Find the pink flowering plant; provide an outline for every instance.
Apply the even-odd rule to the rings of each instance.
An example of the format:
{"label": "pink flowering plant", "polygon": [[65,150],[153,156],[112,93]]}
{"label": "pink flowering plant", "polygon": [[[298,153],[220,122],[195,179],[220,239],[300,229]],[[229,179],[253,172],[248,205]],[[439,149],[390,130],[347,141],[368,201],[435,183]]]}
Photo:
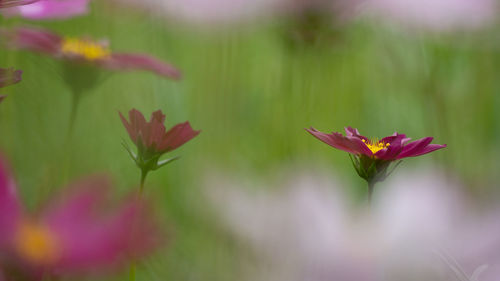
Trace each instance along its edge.
{"label": "pink flowering plant", "polygon": [[115,205],[110,204],[110,186],[106,179],[96,177],[83,180],[75,184],[54,199],[39,213],[32,215],[25,211],[18,197],[16,184],[9,174],[3,157],[0,161],[0,227],[2,231],[0,235],[0,267],[9,278],[6,280],[53,280],[63,275],[81,275],[87,273],[94,273],[98,270],[107,271],[120,268],[131,261],[149,253],[161,243],[159,228],[144,201],[134,196]]}
{"label": "pink flowering plant", "polygon": [[69,132],[72,132],[78,106],[80,100],[82,95],[97,85],[102,79],[101,69],[119,71],[141,70],[151,72],[161,77],[177,80],[181,78],[181,73],[173,66],[156,58],[146,54],[138,53],[124,53],[111,51],[107,40],[95,41],[87,38],[67,37],[61,36],[49,30],[27,27],[18,27],[10,29],[0,29],[0,42],[5,42],[6,46],[18,50],[25,50],[41,54],[47,55],[61,62],[63,79],[71,91],[73,97],[71,107],[69,122]]}
{"label": "pink flowering plant", "polygon": [[124,145],[129,154],[141,171],[141,181],[140,186],[142,191],[144,186],[144,182],[148,172],[158,169],[173,161],[180,157],[175,157],[163,160],[159,160],[161,156],[166,153],[176,149],[198,135],[201,132],[193,130],[189,122],[179,123],[167,131],[164,124],[165,120],[165,115],[159,110],[153,112],[148,123],[142,113],[135,109],[129,110],[129,121],[120,113],[121,120],[127,131],[131,139],[137,148],[137,153],[134,153],[124,141]]}
{"label": "pink flowering plant", "polygon": [[142,70],[152,72],[162,77],[173,79],[175,80],[181,77],[180,71],[171,65],[149,55],[140,53],[128,53],[112,52],[107,41],[95,41],[88,38],[67,37],[61,36],[51,31],[42,29],[27,27],[19,27],[17,28],[0,30],[0,37],[10,48],[20,50],[25,50],[50,56],[57,59],[74,64],[83,64],[111,70],[118,70],[122,71],[133,70]]}
{"label": "pink flowering plant", "polygon": [[[367,181],[369,189],[369,199],[371,197],[375,183],[382,181],[389,175],[400,162],[401,159],[423,155],[445,147],[447,145],[431,144],[433,137],[427,137],[410,142],[411,138],[407,138],[405,134],[394,133],[393,135],[385,137],[381,139],[370,139],[360,134],[358,130],[351,127],[345,127],[346,136],[336,132],[329,134],[321,132],[313,128],[305,129],[313,136],[325,143],[337,149],[348,152],[354,167],[360,177]],[[389,166],[396,161],[396,164],[393,169],[389,171]]]}

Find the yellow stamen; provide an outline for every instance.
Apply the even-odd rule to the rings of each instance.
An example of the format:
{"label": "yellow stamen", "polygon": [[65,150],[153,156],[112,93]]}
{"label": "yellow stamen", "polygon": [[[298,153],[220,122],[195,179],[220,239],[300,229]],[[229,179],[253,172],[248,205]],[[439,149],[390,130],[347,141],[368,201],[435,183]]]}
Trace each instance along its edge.
{"label": "yellow stamen", "polygon": [[83,57],[88,60],[95,60],[105,58],[109,56],[111,52],[107,47],[97,43],[89,40],[85,40],[74,38],[67,38],[64,39],[61,47],[61,51],[65,54],[70,55],[78,55]]}
{"label": "yellow stamen", "polygon": [[60,256],[60,247],[58,243],[57,238],[52,231],[45,226],[28,222],[24,222],[19,226],[15,239],[14,244],[20,256],[29,261],[38,264],[47,264],[55,261]]}
{"label": "yellow stamen", "polygon": [[382,141],[379,141],[376,139],[371,140],[367,141],[364,139],[362,140],[371,151],[374,154],[381,150],[385,148],[387,148],[391,145],[388,143],[386,143]]}

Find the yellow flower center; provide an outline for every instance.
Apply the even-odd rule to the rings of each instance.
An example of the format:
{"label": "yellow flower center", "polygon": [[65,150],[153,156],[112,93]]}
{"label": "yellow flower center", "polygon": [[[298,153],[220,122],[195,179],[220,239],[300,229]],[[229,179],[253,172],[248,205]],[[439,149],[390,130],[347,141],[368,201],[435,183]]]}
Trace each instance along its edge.
{"label": "yellow flower center", "polygon": [[28,261],[38,264],[48,264],[55,261],[60,255],[60,246],[58,243],[57,238],[48,227],[41,225],[27,222],[23,222],[19,227],[16,234],[14,244],[16,249],[21,256]]}
{"label": "yellow flower center", "polygon": [[61,51],[65,54],[70,55],[78,55],[83,57],[88,60],[95,60],[105,58],[110,55],[110,50],[106,47],[101,44],[88,40],[83,40],[75,38],[67,38],[64,39],[61,47]]}
{"label": "yellow flower center", "polygon": [[364,139],[362,140],[371,151],[374,154],[381,150],[385,148],[387,148],[391,145],[388,143],[386,143],[382,141],[379,141],[376,139],[371,140],[367,141]]}

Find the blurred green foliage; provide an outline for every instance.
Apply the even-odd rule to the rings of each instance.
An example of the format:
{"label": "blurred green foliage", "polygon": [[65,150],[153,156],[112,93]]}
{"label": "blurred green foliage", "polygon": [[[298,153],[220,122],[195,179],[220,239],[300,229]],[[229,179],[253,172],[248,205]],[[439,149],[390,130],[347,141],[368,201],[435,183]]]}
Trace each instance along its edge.
{"label": "blurred green foliage", "polygon": [[122,140],[130,142],[117,114],[136,107],[146,115],[159,108],[167,113],[167,127],[186,120],[203,133],[170,155],[182,155],[180,160],[148,176],[146,192],[154,195],[171,233],[170,245],[138,268],[138,280],[238,280],[243,259],[252,260],[251,254],[242,254],[245,247],[226,234],[210,213],[200,187],[205,172],[215,168],[238,174],[271,178],[281,167],[295,164],[325,166],[352,186],[353,192],[364,192],[364,182],[357,177],[346,154],[322,144],[302,129],[312,126],[323,131],[342,131],[344,126],[354,126],[367,136],[382,137],[397,131],[414,138],[435,136],[435,143],[448,143],[447,149],[402,163],[407,167],[435,165],[457,175],[477,193],[498,183],[500,128],[500,40],[494,37],[496,30],[446,35],[421,34],[361,21],[356,22],[332,33],[324,40],[303,43],[289,40],[289,22],[283,21],[217,30],[199,29],[166,22],[162,19],[125,11],[116,12],[104,3],[94,3],[91,15],[62,22],[24,22],[18,19],[2,19],[6,26],[21,24],[41,25],[67,35],[109,38],[113,50],[146,52],[171,62],[183,71],[184,79],[178,83],[140,72],[114,73],[82,98],[77,114],[74,132],[67,145],[71,95],[62,80],[59,62],[33,53],[2,50],[0,54],[1,67],[11,66],[24,71],[23,82],[1,90],[10,96],[0,106],[0,148],[10,159],[24,200],[34,209],[60,187],[77,178],[96,173],[108,173],[123,193],[138,187],[139,172],[121,145]]}

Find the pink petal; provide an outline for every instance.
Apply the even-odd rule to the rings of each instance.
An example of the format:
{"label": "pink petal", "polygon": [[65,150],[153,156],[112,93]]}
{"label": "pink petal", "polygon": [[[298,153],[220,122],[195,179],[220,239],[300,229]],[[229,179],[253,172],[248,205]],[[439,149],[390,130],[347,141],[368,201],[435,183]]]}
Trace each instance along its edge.
{"label": "pink petal", "polygon": [[0,156],[0,231],[0,244],[8,243],[8,240],[10,240],[20,218],[22,213],[22,208],[17,196],[17,190],[16,185],[14,181],[10,175],[8,167],[6,162],[2,156]]}
{"label": "pink petal", "polygon": [[21,17],[33,20],[50,19],[65,19],[86,14],[88,11],[88,7],[90,0],[40,0],[32,4],[16,7],[7,10],[3,12],[9,16],[21,16]]}
{"label": "pink petal", "polygon": [[61,37],[56,34],[46,30],[24,27],[18,27],[20,28],[8,29],[0,29],[0,39],[5,39],[6,45],[14,49],[25,50],[33,51],[55,56],[59,53],[62,40]]}
{"label": "pink petal", "polygon": [[156,247],[161,240],[158,232],[157,225],[150,213],[147,204],[134,196],[131,200],[122,201],[117,204],[111,204],[106,192],[109,188],[109,183],[100,177],[83,181],[71,188],[69,195],[54,203],[42,218],[43,222],[48,225],[58,238],[61,244],[62,251],[60,259],[52,265],[53,269],[61,272],[91,270],[111,268],[121,265],[132,258],[148,253]]}
{"label": "pink petal", "polygon": [[347,152],[353,154],[363,154],[369,156],[373,155],[369,148],[364,144],[360,138],[353,136],[343,136],[342,134],[334,132],[331,134],[326,134],[319,131],[313,128],[305,130],[307,131],[320,140],[333,147]]}
{"label": "pink petal", "polygon": [[159,148],[160,150],[165,152],[174,150],[187,142],[196,136],[201,132],[193,130],[189,122],[186,122],[176,125],[169,130],[164,136]]}
{"label": "pink petal", "polygon": [[176,80],[181,79],[181,73],[173,66],[167,63],[161,61],[151,56],[143,54],[134,54],[118,53],[111,56],[111,57],[101,62],[102,65],[110,69],[123,70],[143,70],[152,72],[164,77],[169,78]]}
{"label": "pink petal", "polygon": [[430,143],[432,142],[433,138],[434,137],[427,137],[411,142],[404,146],[402,152],[398,155],[398,159],[409,157],[418,156],[414,154],[416,154],[420,152],[423,149]]}

